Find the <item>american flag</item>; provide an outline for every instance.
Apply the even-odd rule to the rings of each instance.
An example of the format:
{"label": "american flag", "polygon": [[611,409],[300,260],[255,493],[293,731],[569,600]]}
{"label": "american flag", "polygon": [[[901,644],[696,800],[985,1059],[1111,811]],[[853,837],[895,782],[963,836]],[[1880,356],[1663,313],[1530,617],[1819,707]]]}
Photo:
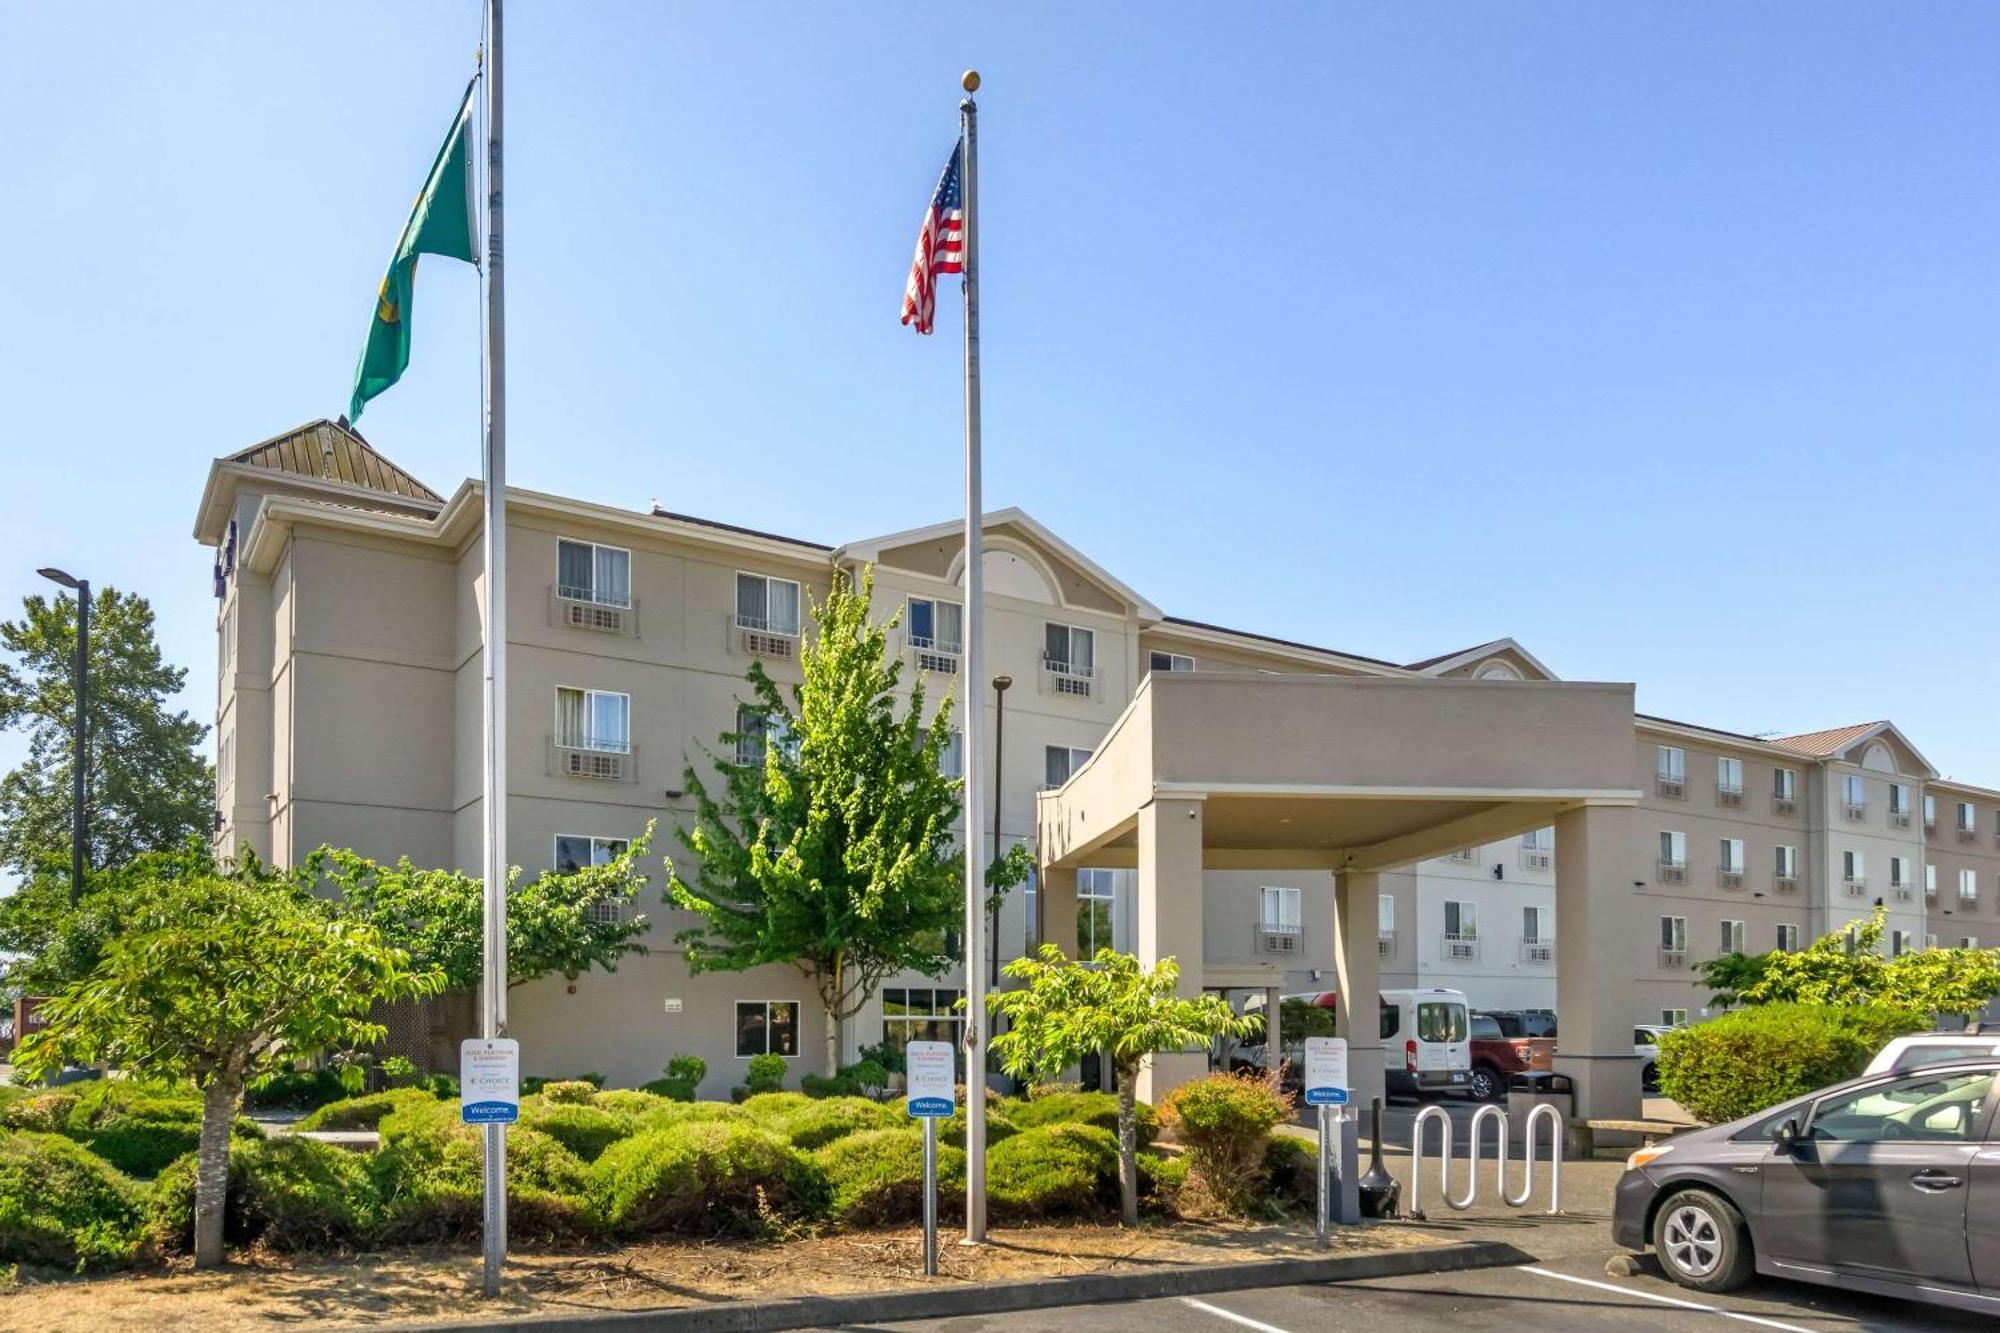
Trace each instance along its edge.
{"label": "american flag", "polygon": [[929,334],[933,328],[937,275],[963,272],[964,218],[961,185],[962,142],[950,157],[923,220],[902,305],[901,323],[908,325],[914,322],[917,333]]}

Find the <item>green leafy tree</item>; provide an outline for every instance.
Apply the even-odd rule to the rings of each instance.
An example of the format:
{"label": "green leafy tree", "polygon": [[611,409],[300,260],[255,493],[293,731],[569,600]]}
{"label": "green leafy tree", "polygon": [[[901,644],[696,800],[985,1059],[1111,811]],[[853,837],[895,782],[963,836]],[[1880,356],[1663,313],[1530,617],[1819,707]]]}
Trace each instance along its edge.
{"label": "green leafy tree", "polygon": [[386,1033],[366,1016],[377,1003],[433,993],[442,978],[410,969],[406,952],[389,944],[378,927],[341,916],[333,905],[304,892],[293,877],[255,873],[159,881],[127,902],[128,928],[108,942],[91,973],[50,1000],[42,1010],[48,1026],[24,1040],[15,1061],[30,1077],[41,1077],[69,1062],[103,1062],[138,1076],[195,1083],[203,1098],[196,1177],[195,1256],[200,1268],[221,1264],[230,1128],[247,1082],[329,1049],[376,1044]]}
{"label": "green leafy tree", "polygon": [[1728,953],[1696,965],[1697,983],[1711,990],[1711,1005],[1720,1008],[1732,1008],[1744,1002],[1744,994],[1764,979],[1771,954],[1757,954]]}
{"label": "green leafy tree", "polygon": [[[625,956],[644,953],[648,918],[633,912],[599,913],[601,906],[631,904],[647,881],[639,869],[651,848],[652,823],[612,861],[568,871],[550,870],[522,883],[518,867],[510,871],[507,917],[508,976],[512,987],[556,972],[570,979],[597,967],[611,972]],[[440,971],[448,990],[475,988],[482,980],[483,880],[454,871],[416,867],[406,857],[389,867],[350,851],[321,847],[306,860],[307,876],[336,886],[344,912],[378,926],[410,952],[418,967]]]}
{"label": "green leafy tree", "polygon": [[[164,661],[156,641],[153,610],[144,598],[108,587],[93,590],[88,699],[89,760],[85,798],[88,821],[87,857],[91,866],[120,865],[145,852],[174,848],[192,833],[208,834],[214,807],[213,771],[198,751],[208,729],[168,703],[183,687],[187,671]],[[25,597],[23,619],[0,624],[0,647],[12,660],[0,662],[0,728],[27,731],[28,758],[0,781],[0,864],[29,876],[43,857],[68,855],[71,834],[76,604],[72,598]]]}
{"label": "green leafy tree", "polygon": [[1262,1015],[1238,1015],[1220,995],[1179,996],[1179,966],[1169,957],[1148,970],[1133,956],[1102,948],[1089,964],[1072,960],[1055,944],[1043,944],[1036,956],[1015,959],[1003,971],[1022,986],[988,995],[989,1010],[1010,1020],[1008,1030],[992,1039],[992,1049],[1007,1075],[1030,1082],[1054,1079],[1092,1053],[1106,1053],[1117,1075],[1121,1211],[1126,1225],[1137,1224],[1137,1124],[1135,1082],[1145,1056],[1200,1048],[1219,1037],[1245,1038],[1263,1030]]}
{"label": "green leafy tree", "polygon": [[1733,962],[1726,958],[1702,966],[1704,980],[1722,994],[1748,1006],[1780,1003],[1828,1006],[1876,1005],[1924,1015],[1950,1015],[1968,1018],[1977,1014],[2000,992],[2000,949],[1925,949],[1887,958],[1880,951],[1887,918],[1886,907],[1877,907],[1868,919],[1821,937],[1803,951],[1777,951]]}
{"label": "green leafy tree", "polygon": [[[872,571],[864,571],[858,589],[837,571],[827,599],[810,607],[816,633],[801,647],[802,680],[789,703],[757,663],[748,672],[761,732],[723,734],[714,793],[689,766],[684,780],[697,805],[695,823],[678,831],[681,843],[699,861],[691,879],[670,860],[669,896],[701,921],[678,936],[693,971],[742,970],[772,963],[795,966],[812,982],[826,1016],[826,1069],[838,1068],[842,1026],[893,973],[909,970],[936,975],[952,961],[944,940],[962,910],[962,882],[951,826],[959,811],[959,783],[939,770],[952,710],[948,696],[926,729],[922,679],[916,679],[900,712],[896,700],[903,662],[888,650],[887,633],[897,619],[871,620]],[[756,762],[734,762],[738,743],[766,741]]]}
{"label": "green leafy tree", "polygon": [[97,868],[86,880],[84,893],[73,907],[70,900],[70,869],[67,855],[44,857],[12,893],[0,898],[0,998],[51,994],[86,976],[95,967],[106,945],[128,924],[128,904],[133,897],[163,881],[175,881],[217,873],[207,838],[191,834],[178,848],[142,854],[128,863]]}

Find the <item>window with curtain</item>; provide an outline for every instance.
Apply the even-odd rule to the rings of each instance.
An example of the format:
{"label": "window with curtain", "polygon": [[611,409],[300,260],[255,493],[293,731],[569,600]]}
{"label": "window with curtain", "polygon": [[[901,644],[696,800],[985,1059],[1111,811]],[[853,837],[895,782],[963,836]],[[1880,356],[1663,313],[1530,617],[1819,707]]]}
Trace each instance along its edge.
{"label": "window with curtain", "polygon": [[737,622],[742,627],[779,634],[795,635],[799,632],[800,586],[798,582],[740,572],[737,576]]}
{"label": "window with curtain", "polygon": [[1800,927],[1795,924],[1781,923],[1776,926],[1776,947],[1780,952],[1797,952],[1800,945]]}
{"label": "window with curtain", "polygon": [[630,607],[630,553],[625,549],[563,538],[558,545],[558,591],[561,596],[611,606]]}
{"label": "window with curtain", "polygon": [[1523,907],[1523,942],[1533,944],[1553,941],[1553,908],[1532,905]]}
{"label": "window with curtain", "polygon": [[1670,781],[1682,781],[1685,775],[1685,754],[1682,748],[1662,745],[1657,747],[1657,773],[1660,778]]}
{"label": "window with curtain", "polygon": [[1447,938],[1465,940],[1478,938],[1476,903],[1469,901],[1447,900],[1444,904],[1445,933]]}
{"label": "window with curtain", "polygon": [[1743,771],[1742,760],[1735,758],[1723,758],[1718,760],[1718,774],[1717,783],[1718,789],[1724,792],[1741,792],[1743,785]]}
{"label": "window with curtain", "polygon": [[1775,874],[1781,878],[1795,878],[1797,871],[1797,847],[1790,845],[1780,845],[1775,848]]}
{"label": "window with curtain", "polygon": [[1052,789],[1062,786],[1090,758],[1092,751],[1078,747],[1052,745],[1045,747],[1045,786]]}
{"label": "window with curtain", "polygon": [[1160,651],[1151,651],[1150,656],[1149,670],[1163,672],[1192,671],[1196,668],[1191,656]]}
{"label": "window with curtain", "polygon": [[1795,787],[1795,771],[1781,768],[1774,770],[1773,790],[1775,799],[1789,801],[1794,799]]}
{"label": "window with curtain", "polygon": [[1725,919],[1720,922],[1720,936],[1719,947],[1722,954],[1742,954],[1744,950],[1744,941],[1745,924],[1742,920]]}
{"label": "window with curtain", "polygon": [[1672,952],[1684,952],[1686,947],[1686,918],[1682,916],[1661,916],[1660,921],[1660,947],[1664,950]]}
{"label": "window with curtain", "polygon": [[1661,831],[1660,836],[1660,857],[1663,864],[1670,866],[1684,866],[1686,862],[1686,848],[1685,833],[1677,831]]}
{"label": "window with curtain", "polygon": [[1300,910],[1300,893],[1298,888],[1289,886],[1263,886],[1260,891],[1260,929],[1272,932],[1297,933],[1301,927]]}
{"label": "window with curtain", "polygon": [[556,691],[556,743],[566,748],[602,750],[623,753],[629,750],[630,697],[622,693],[559,687]]}
{"label": "window with curtain", "polygon": [[1737,838],[1724,838],[1719,841],[1720,868],[1726,872],[1739,873],[1744,869],[1745,847],[1744,840]]}
{"label": "window with curtain", "polygon": [[909,602],[909,635],[911,646],[953,653],[963,651],[963,612],[960,604],[935,599],[911,598]]}
{"label": "window with curtain", "polygon": [[1045,659],[1052,668],[1065,669],[1074,674],[1089,675],[1094,665],[1094,632],[1088,629],[1052,623],[1045,625]]}
{"label": "window with curtain", "polygon": [[1843,875],[1847,881],[1857,881],[1865,878],[1865,860],[1862,853],[1846,849],[1842,854]]}
{"label": "window with curtain", "polygon": [[559,835],[555,837],[554,867],[558,872],[569,873],[591,866],[608,864],[626,851],[628,844],[625,839],[582,835]]}
{"label": "window with curtain", "polygon": [[1380,894],[1378,898],[1378,934],[1394,934],[1396,929],[1395,896],[1390,894]]}

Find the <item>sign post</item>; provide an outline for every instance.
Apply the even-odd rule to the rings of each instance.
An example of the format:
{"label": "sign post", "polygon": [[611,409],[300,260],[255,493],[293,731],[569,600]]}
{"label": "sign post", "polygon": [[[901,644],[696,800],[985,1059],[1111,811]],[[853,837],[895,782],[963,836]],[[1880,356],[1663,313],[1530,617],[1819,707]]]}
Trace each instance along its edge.
{"label": "sign post", "polygon": [[517,1122],[519,1116],[519,1048],[516,1040],[505,1038],[471,1038],[461,1042],[461,1117],[464,1124],[501,1125]]}
{"label": "sign post", "polygon": [[906,1047],[906,1080],[908,1113],[923,1122],[923,1255],[925,1276],[937,1275],[937,1119],[949,1117],[954,1112],[955,1050],[952,1043],[937,1041],[911,1041]]}
{"label": "sign post", "polygon": [[[1304,1068],[1305,1104],[1318,1108],[1316,1237],[1321,1248],[1329,1247],[1331,1218],[1334,1210],[1330,1177],[1336,1150],[1333,1140],[1336,1134],[1344,1132],[1345,1108],[1351,1098],[1348,1080],[1348,1049],[1346,1039],[1336,1037],[1312,1037],[1306,1039]],[[1343,1214],[1342,1222],[1355,1220]]]}

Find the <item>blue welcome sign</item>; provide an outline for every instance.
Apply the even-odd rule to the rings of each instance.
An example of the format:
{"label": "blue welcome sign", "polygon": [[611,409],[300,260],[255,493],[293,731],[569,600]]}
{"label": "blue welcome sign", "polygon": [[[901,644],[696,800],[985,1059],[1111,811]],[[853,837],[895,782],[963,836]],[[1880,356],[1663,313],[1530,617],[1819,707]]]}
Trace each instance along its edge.
{"label": "blue welcome sign", "polygon": [[955,1052],[951,1043],[938,1041],[911,1041],[905,1051],[908,1114],[918,1118],[947,1118],[955,1111]]}
{"label": "blue welcome sign", "polygon": [[519,1050],[517,1041],[505,1038],[483,1039],[466,1039],[461,1045],[461,1120],[467,1124],[508,1124],[519,1120]]}

